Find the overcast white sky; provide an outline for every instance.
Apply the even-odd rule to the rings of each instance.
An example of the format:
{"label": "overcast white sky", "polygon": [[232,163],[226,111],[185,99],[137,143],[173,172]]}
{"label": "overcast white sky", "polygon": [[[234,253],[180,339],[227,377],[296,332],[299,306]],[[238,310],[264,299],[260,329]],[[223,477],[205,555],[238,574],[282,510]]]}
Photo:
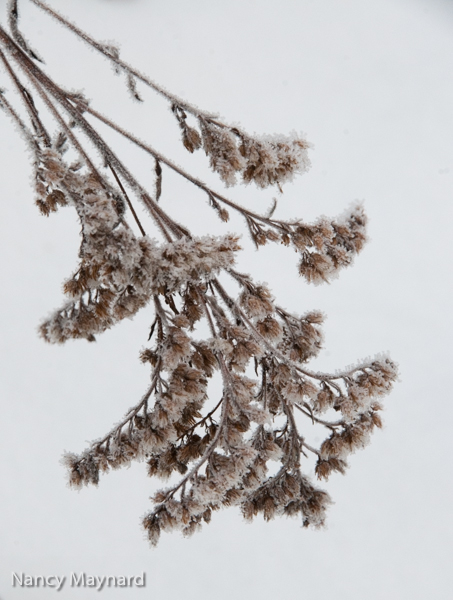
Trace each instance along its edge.
{"label": "overcast white sky", "polygon": [[[354,199],[364,200],[370,220],[370,242],[354,264],[329,286],[309,287],[297,276],[295,255],[287,249],[271,247],[256,252],[245,238],[240,268],[269,283],[282,304],[296,312],[319,308],[327,314],[325,350],[313,366],[332,370],[385,350],[400,364],[401,380],[386,402],[385,429],[375,434],[370,447],[352,457],[349,473],[332,477],[326,486],[335,501],[324,532],[302,530],[297,521],[283,519],[246,525],[234,509],[218,513],[208,527],[187,541],[178,534],[164,535],[157,549],[150,550],[138,523],[159,484],[146,477],[143,463],[104,477],[98,489],[68,490],[59,460],[63,450],[82,451],[87,441],[102,435],[141,396],[149,375],[136,357],[146,340],[151,314],[145,310],[89,345],[79,340],[64,347],[48,347],[36,336],[36,326],[61,300],[61,282],[76,266],[79,230],[74,213],[65,210],[46,220],[37,214],[30,185],[31,170],[23,143],[8,120],[0,114],[1,195],[0,395],[2,422],[0,441],[0,600],[50,599],[56,591],[11,588],[11,572],[62,576],[81,571],[94,575],[147,575],[147,588],[102,591],[109,598],[193,599],[208,595],[216,600],[305,596],[313,600],[450,599],[452,591],[452,400],[451,396],[453,159],[453,2],[445,0],[252,0],[51,0],[52,5],[99,39],[119,41],[124,58],[174,92],[253,133],[303,131],[314,145],[311,171],[286,187],[277,214],[307,219],[341,213]],[[147,90],[143,107],[132,103],[110,67],[23,0],[22,29],[48,62],[49,73],[68,87],[83,88],[99,107],[220,190],[222,184],[208,171],[205,156],[191,156],[180,147],[177,129],[164,102]],[[242,226],[235,219],[224,229],[204,207],[204,198],[172,177],[164,178],[164,200],[172,211],[199,232],[222,232]],[[229,190],[231,197],[263,211],[274,195],[251,188]],[[119,148],[145,183],[151,182],[149,161],[121,142]],[[58,598],[93,599],[98,592],[66,587]],[[0,71],[0,88],[11,89],[5,75]],[[5,23],[5,0],[0,0],[1,20]]]}

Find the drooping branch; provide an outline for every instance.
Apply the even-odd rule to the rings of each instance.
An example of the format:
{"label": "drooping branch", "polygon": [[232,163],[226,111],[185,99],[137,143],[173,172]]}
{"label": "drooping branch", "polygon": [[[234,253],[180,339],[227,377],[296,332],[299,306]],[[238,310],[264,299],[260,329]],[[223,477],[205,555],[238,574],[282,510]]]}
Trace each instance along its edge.
{"label": "drooping branch", "polygon": [[[276,200],[266,215],[253,212],[211,187],[92,107],[82,94],[65,91],[36,63],[37,57],[18,29],[17,0],[9,2],[10,33],[0,26],[0,60],[32,125],[27,126],[11,101],[0,91],[0,105],[19,127],[32,151],[37,206],[45,216],[72,205],[80,219],[81,233],[78,270],[64,283],[65,303],[41,325],[40,333],[47,342],[60,343],[79,338],[94,341],[95,337],[148,305],[155,310],[146,348],[141,351],[140,360],[151,367],[151,381],[145,394],[107,434],[90,444],[80,455],[67,454],[64,459],[73,487],[99,483],[100,474],[141,460],[146,461],[148,475],[167,479],[177,474],[179,479],[154,495],[155,507],[142,519],[151,543],[156,544],[161,532],[177,529],[189,536],[220,507],[238,505],[247,520],[261,513],[266,520],[281,515],[300,516],[304,526],[322,526],[330,499],[326,492],[316,487],[302,470],[313,470],[320,480],[346,471],[348,455],[367,444],[373,429],[381,426],[380,403],[398,377],[395,363],[383,355],[332,374],[314,371],[306,365],[319,353],[323,342],[321,313],[293,314],[276,303],[268,287],[235,270],[236,253],[241,250],[238,235],[196,237],[164,209],[162,180],[164,169],[170,169],[202,192],[223,222],[229,221],[228,209],[240,214],[256,247],[272,241],[291,246],[300,254],[299,273],[314,284],[329,281],[360,252],[366,240],[366,215],[359,205],[337,220],[322,218],[309,225],[298,219],[286,221],[275,218]],[[203,148],[214,171],[226,185],[254,182],[258,188],[281,185],[309,167],[307,142],[300,136],[252,136],[179,99],[120,59],[116,48],[98,43],[40,0],[31,1],[109,59],[126,77],[129,90],[136,100],[142,100],[136,85],[140,81],[167,99],[180,129],[183,145],[190,152]],[[151,194],[137,179],[128,165],[95,128],[95,118],[154,158],[155,185]],[[140,201],[165,242],[149,239],[133,205]],[[208,381],[218,377],[222,391],[209,405]],[[318,444],[309,438],[312,426],[329,436]],[[141,234],[137,236],[129,224],[127,207]],[[64,156],[69,148],[79,157],[71,164]],[[269,476],[269,461],[278,462],[275,476]],[[47,121],[58,127],[54,135]]]}

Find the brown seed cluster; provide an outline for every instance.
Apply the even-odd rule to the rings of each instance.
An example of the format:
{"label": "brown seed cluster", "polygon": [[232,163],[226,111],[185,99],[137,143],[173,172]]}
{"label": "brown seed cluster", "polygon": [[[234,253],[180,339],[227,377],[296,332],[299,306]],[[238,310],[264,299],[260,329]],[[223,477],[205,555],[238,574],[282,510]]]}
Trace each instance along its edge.
{"label": "brown seed cluster", "polygon": [[266,188],[273,185],[279,187],[285,183],[292,180],[296,174],[302,174],[310,168],[310,162],[307,151],[310,145],[306,140],[295,134],[288,136],[272,136],[252,137],[241,131],[236,127],[229,127],[214,120],[203,116],[198,117],[199,132],[195,127],[188,126],[187,115],[182,107],[174,104],[172,110],[178,121],[182,134],[182,141],[187,150],[192,153],[202,147],[209,158],[212,170],[216,172],[228,187],[236,184],[236,175],[241,175],[244,183],[254,182],[259,188]]}
{"label": "brown seed cluster", "polygon": [[[60,176],[59,182],[71,204],[76,208],[81,224],[82,241],[79,253],[81,262],[75,274],[64,283],[64,292],[71,299],[40,326],[41,335],[49,342],[62,343],[71,338],[85,338],[93,342],[94,337],[125,318],[129,318],[149,302],[153,295],[160,292],[165,296],[185,285],[207,281],[222,270],[233,266],[236,252],[240,249],[237,237],[232,235],[216,238],[211,236],[195,239],[184,238],[161,246],[147,237],[138,238],[123,218],[124,206],[117,194],[113,193],[107,182],[100,181],[91,174],[81,174],[66,166],[61,156],[56,154]],[[38,169],[39,182],[43,185],[43,169]]]}
{"label": "brown seed cluster", "polygon": [[[336,376],[320,375],[306,370],[304,364],[320,351],[322,337],[319,327],[323,317],[317,312],[298,317],[277,306],[266,287],[254,284],[249,277],[232,272],[243,289],[236,301],[215,277],[208,286],[191,285],[166,299],[172,313],[163,309],[160,300],[156,299],[155,344],[142,352],[141,359],[152,366],[152,384],[144,398],[113,431],[78,456],[68,455],[66,462],[70,469],[70,484],[77,486],[98,482],[100,472],[127,464],[134,459],[146,459],[149,475],[167,479],[179,474],[180,480],[154,495],[156,506],[143,520],[151,542],[156,544],[161,532],[178,529],[188,536],[210,520],[212,512],[224,506],[239,505],[247,520],[261,513],[267,520],[279,515],[301,516],[303,524],[318,527],[324,523],[326,509],[330,502],[327,493],[313,485],[300,469],[307,449],[317,457],[315,472],[319,478],[327,479],[333,471],[345,473],[347,455],[364,446],[375,426],[380,426],[378,399],[387,393],[396,377],[396,366],[386,357],[362,364]],[[324,427],[329,436],[316,448],[309,446],[300,432],[299,417]],[[208,407],[207,381],[217,374],[223,379],[223,391],[213,407]],[[191,329],[200,318],[208,320],[213,336],[204,340],[195,340]],[[268,461],[277,461],[281,466],[275,476],[268,477]],[[342,417],[324,421],[319,416],[333,409]],[[257,379],[246,375],[251,362],[255,365]],[[193,317],[193,305],[186,296],[202,309]]]}

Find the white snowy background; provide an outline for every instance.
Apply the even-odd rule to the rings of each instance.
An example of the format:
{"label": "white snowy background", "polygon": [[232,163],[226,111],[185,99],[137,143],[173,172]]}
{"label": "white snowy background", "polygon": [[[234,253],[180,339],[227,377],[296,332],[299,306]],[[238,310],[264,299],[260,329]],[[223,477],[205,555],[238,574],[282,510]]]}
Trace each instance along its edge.
{"label": "white snowy background", "polygon": [[[452,597],[452,390],[453,48],[453,2],[435,0],[87,0],[52,0],[52,5],[98,39],[119,41],[123,57],[178,95],[241,125],[251,133],[303,131],[314,145],[311,171],[286,186],[276,215],[312,220],[322,214],[335,216],[356,199],[364,200],[369,219],[370,242],[352,266],[330,285],[310,288],[297,274],[295,253],[272,245],[256,252],[245,235],[240,268],[269,283],[281,304],[296,312],[319,308],[327,314],[325,349],[313,366],[331,371],[383,350],[400,364],[400,381],[385,402],[385,429],[374,434],[370,447],[353,456],[346,476],[334,475],[325,486],[334,499],[325,531],[307,531],[291,518],[246,525],[235,508],[216,513],[211,524],[190,539],[164,534],[157,549],[150,550],[138,521],[151,505],[149,497],[160,484],[146,477],[144,463],[103,476],[99,487],[77,493],[66,488],[65,473],[59,462],[63,450],[82,451],[88,441],[105,433],[140,396],[148,381],[148,370],[138,362],[138,351],[145,345],[152,314],[147,309],[98,338],[96,345],[77,341],[61,347],[48,346],[36,336],[37,324],[62,301],[61,281],[72,272],[77,262],[78,226],[75,213],[65,209],[47,219],[38,215],[30,185],[31,169],[24,145],[8,119],[0,113],[1,199],[0,236],[0,403],[0,596],[2,600],[50,599],[53,590],[11,588],[11,573],[68,576],[72,572],[103,576],[148,574],[146,589],[105,589],[100,597],[175,599],[309,598],[315,600],[448,599]],[[23,32],[46,59],[50,73],[65,86],[85,90],[97,106],[221,191],[223,185],[208,169],[205,155],[189,155],[179,142],[179,131],[164,101],[140,85],[146,103],[139,105],[130,101],[123,82],[105,61],[24,0],[21,9]],[[221,226],[199,192],[164,171],[162,203],[199,233],[226,232],[243,226],[238,219]],[[140,156],[130,145],[109,137],[145,184],[152,185],[152,160]],[[275,192],[239,187],[227,191],[233,199],[265,212]],[[96,591],[66,587],[57,596],[64,599],[98,597]],[[12,90],[6,75],[0,72],[0,88]],[[5,24],[5,0],[0,0],[1,18]]]}

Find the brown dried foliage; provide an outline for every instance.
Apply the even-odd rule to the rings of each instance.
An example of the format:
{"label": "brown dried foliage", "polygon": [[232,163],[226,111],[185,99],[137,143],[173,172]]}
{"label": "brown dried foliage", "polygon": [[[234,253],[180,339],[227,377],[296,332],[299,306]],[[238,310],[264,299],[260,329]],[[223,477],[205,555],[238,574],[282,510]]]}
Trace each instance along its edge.
{"label": "brown dried foliage", "polygon": [[[330,497],[313,483],[301,467],[326,481],[333,472],[345,473],[348,455],[365,446],[373,429],[381,427],[379,400],[389,392],[397,376],[396,365],[384,355],[330,375],[309,370],[306,363],[319,353],[322,343],[322,314],[313,311],[299,317],[279,306],[268,288],[234,269],[235,257],[240,248],[237,235],[195,237],[162,208],[163,176],[169,168],[207,194],[209,203],[224,223],[229,219],[228,209],[240,213],[257,248],[269,242],[291,246],[300,254],[299,273],[314,284],[332,280],[342,267],[349,266],[366,241],[366,217],[360,205],[334,221],[323,217],[313,224],[273,219],[276,202],[268,215],[253,213],[203,183],[93,109],[82,95],[63,91],[36,63],[37,57],[19,33],[15,3],[10,6],[12,31],[0,27],[0,58],[26,111],[27,123],[2,93],[0,107],[16,122],[33,152],[36,204],[46,217],[65,205],[74,207],[81,224],[80,263],[75,273],[63,284],[67,302],[41,325],[41,335],[52,344],[79,337],[93,342],[96,336],[150,303],[155,308],[147,347],[141,351],[140,360],[151,368],[151,382],[143,397],[108,434],[92,443],[83,453],[64,456],[71,486],[98,485],[101,474],[141,460],[146,462],[148,475],[170,481],[168,487],[154,494],[154,507],[142,521],[151,543],[156,544],[162,531],[178,530],[189,536],[211,520],[213,512],[225,506],[239,506],[246,520],[261,514],[266,521],[280,515],[298,516],[304,526],[323,526]],[[300,136],[253,137],[176,98],[120,60],[118,49],[97,43],[39,0],[32,1],[109,59],[118,71],[125,74],[129,90],[135,99],[142,100],[136,85],[147,85],[168,99],[182,135],[182,142],[190,154],[203,147],[212,168],[228,187],[241,178],[244,183],[254,182],[259,188],[282,185],[309,168],[308,142]],[[146,151],[154,159],[155,184],[153,192],[146,191],[85,116],[87,112]],[[147,236],[134,207],[137,200],[143,205],[160,241]],[[308,442],[306,436],[314,425],[326,435],[316,448]],[[221,392],[214,398],[208,398],[208,383],[213,377],[222,380]],[[46,121],[58,123],[60,133],[51,136]],[[69,149],[79,157],[69,164],[63,155]],[[278,463],[276,474],[269,476],[269,460]],[[98,153],[95,159],[85,145],[86,137]],[[47,116],[42,119],[33,96],[39,100]],[[209,333],[199,340],[201,321]],[[19,71],[33,92],[28,91],[18,78]]]}

